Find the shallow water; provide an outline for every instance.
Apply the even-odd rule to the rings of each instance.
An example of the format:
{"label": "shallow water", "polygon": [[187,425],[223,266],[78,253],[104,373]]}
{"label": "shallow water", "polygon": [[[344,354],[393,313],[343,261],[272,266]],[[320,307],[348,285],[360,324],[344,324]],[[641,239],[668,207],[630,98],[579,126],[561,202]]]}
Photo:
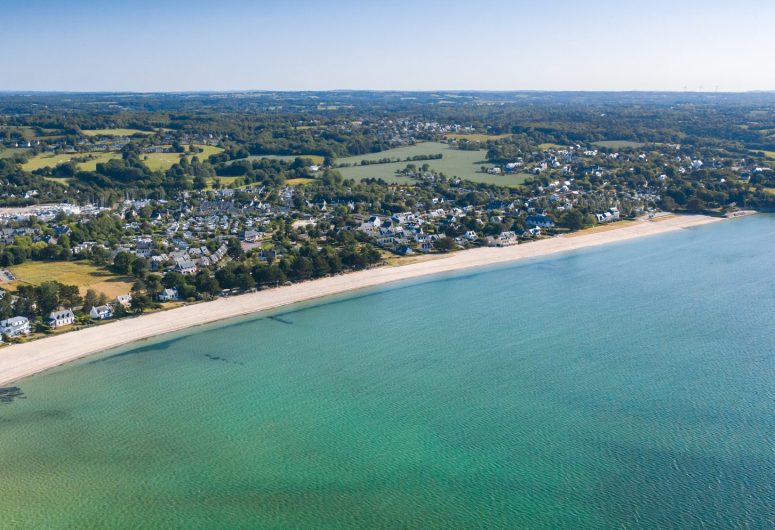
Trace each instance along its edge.
{"label": "shallow water", "polygon": [[775,216],[758,216],[512,265],[426,279],[302,305],[117,350],[20,382],[22,395],[0,401],[0,528],[300,528],[431,528],[538,528],[773,527],[775,498],[775,296]]}

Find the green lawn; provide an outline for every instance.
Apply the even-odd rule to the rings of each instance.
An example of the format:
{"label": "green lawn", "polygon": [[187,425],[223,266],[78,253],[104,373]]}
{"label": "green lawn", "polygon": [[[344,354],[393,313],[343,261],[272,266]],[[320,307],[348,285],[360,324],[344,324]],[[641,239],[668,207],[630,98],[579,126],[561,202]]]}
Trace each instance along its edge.
{"label": "green lawn", "polygon": [[773,159],[775,159],[775,151],[763,151],[765,156],[768,158]]}
{"label": "green lawn", "polygon": [[80,131],[87,136],[105,136],[128,137],[136,134],[147,135],[153,134],[153,132],[134,129],[118,128],[106,129],[84,130]]}
{"label": "green lawn", "polygon": [[618,140],[613,140],[609,141],[604,141],[594,142],[593,145],[600,147],[615,149],[630,148],[639,148],[644,146],[644,143],[630,141]]}
{"label": "green lawn", "polygon": [[[486,150],[467,151],[452,149],[446,143],[432,142],[427,142],[371,154],[337,159],[336,164],[348,163],[353,165],[349,167],[336,168],[342,173],[344,178],[360,179],[367,178],[379,178],[392,183],[415,183],[415,180],[396,174],[396,170],[403,170],[407,164],[412,163],[419,167],[426,163],[435,171],[442,173],[448,177],[456,177],[467,180],[506,186],[516,186],[522,183],[529,175],[523,174],[501,175],[492,175],[479,171],[482,166],[488,168],[493,166],[486,161]],[[409,156],[443,154],[442,160],[434,160],[407,162],[403,160]],[[399,158],[403,161],[384,164],[360,165],[361,160],[378,160],[384,158]]]}

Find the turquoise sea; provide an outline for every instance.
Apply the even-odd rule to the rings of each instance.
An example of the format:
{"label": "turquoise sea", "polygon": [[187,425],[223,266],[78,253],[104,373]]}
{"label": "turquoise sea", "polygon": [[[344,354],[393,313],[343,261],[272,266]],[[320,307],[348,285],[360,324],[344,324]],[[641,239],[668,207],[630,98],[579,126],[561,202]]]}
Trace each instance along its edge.
{"label": "turquoise sea", "polygon": [[110,352],[19,382],[21,396],[0,402],[0,528],[145,528],[775,528],[775,216],[761,215],[558,256],[393,285],[207,327]]}

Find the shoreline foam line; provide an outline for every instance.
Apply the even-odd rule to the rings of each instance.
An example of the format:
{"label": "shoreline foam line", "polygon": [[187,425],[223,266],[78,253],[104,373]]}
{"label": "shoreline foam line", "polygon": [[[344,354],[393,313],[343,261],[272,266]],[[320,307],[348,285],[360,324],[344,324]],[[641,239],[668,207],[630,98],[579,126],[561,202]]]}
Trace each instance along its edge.
{"label": "shoreline foam line", "polygon": [[618,229],[561,236],[504,248],[480,248],[456,252],[442,258],[392,267],[382,267],[323,278],[272,289],[190,305],[113,322],[105,325],[88,328],[0,349],[0,387],[90,355],[161,335],[297,303],[408,279],[543,256],[644,237],[702,225],[724,219],[699,215],[681,215],[655,221],[640,220]]}

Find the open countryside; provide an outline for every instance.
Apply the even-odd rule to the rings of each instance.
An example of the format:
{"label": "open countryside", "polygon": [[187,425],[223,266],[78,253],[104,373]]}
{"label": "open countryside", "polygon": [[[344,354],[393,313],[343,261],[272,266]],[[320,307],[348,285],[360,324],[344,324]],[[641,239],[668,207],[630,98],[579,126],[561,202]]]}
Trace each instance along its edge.
{"label": "open countryside", "polygon": [[260,155],[248,157],[248,159],[259,159],[263,158],[281,160],[288,162],[293,162],[297,158],[307,159],[311,161],[314,165],[322,165],[324,162],[324,157],[320,155],[306,154],[300,155]]}
{"label": "open countryside", "polygon": [[[46,153],[41,153],[32,157],[21,166],[26,172],[44,168],[53,168],[74,160],[84,160],[76,165],[78,171],[96,171],[97,164],[106,162],[112,159],[122,158],[119,153],[109,152],[89,152],[85,153],[54,154]],[[177,153],[149,153],[144,155],[142,159],[146,166],[153,171],[166,171],[180,160],[184,155],[190,160],[192,155]],[[222,152],[222,148],[206,145],[197,145],[203,151],[194,155],[203,160],[212,155]]]}
{"label": "open countryside", "polygon": [[154,134],[150,131],[144,131],[136,129],[116,128],[111,129],[104,129],[84,130],[80,131],[85,135],[94,137],[99,136],[130,137],[136,135],[149,135]]}
{"label": "open countryside", "polygon": [[[142,155],[142,161],[151,171],[166,171],[179,162],[184,156],[190,161],[192,157],[191,153],[149,153]],[[206,160],[209,156],[223,152],[222,148],[206,145],[196,145],[203,152],[192,154],[197,157],[201,160]]]}
{"label": "open countryside", "polygon": [[[448,144],[439,142],[425,142],[410,146],[396,148],[377,153],[336,159],[337,169],[344,178],[360,179],[369,178],[381,179],[389,183],[414,183],[413,179],[396,173],[405,169],[409,163],[419,167],[427,163],[431,170],[441,173],[450,178],[455,177],[479,183],[493,184],[512,187],[521,184],[530,175],[526,174],[510,174],[492,175],[481,171],[481,167],[488,168],[494,167],[486,159],[486,150],[462,150],[451,148]],[[436,160],[405,161],[417,156],[428,156],[441,154],[443,158]],[[360,165],[362,161],[376,161],[387,158],[401,160],[400,162]],[[349,163],[348,167],[341,166]]]}

